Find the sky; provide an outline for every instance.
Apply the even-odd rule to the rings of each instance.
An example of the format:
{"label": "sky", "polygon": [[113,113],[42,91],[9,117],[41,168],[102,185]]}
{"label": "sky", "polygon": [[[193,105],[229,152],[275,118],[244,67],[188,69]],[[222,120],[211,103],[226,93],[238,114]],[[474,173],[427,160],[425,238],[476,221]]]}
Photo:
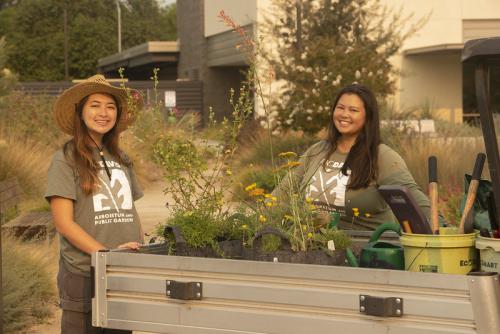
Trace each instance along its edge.
{"label": "sky", "polygon": [[163,5],[168,5],[176,2],[176,0],[159,0],[157,1]]}

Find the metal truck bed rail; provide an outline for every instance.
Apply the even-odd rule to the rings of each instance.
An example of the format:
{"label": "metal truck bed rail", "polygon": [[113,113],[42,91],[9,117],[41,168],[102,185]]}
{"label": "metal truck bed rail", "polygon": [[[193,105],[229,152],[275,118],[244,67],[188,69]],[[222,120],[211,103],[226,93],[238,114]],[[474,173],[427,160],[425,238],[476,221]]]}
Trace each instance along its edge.
{"label": "metal truck bed rail", "polygon": [[[403,334],[464,333],[495,334],[500,333],[500,284],[498,275],[480,276],[468,276],[329,266],[186,257],[118,252],[97,252],[92,257],[95,279],[95,296],[93,300],[93,325],[99,327],[177,334],[246,333],[285,333],[289,334],[316,333],[399,333]],[[386,316],[368,315],[381,314]]]}

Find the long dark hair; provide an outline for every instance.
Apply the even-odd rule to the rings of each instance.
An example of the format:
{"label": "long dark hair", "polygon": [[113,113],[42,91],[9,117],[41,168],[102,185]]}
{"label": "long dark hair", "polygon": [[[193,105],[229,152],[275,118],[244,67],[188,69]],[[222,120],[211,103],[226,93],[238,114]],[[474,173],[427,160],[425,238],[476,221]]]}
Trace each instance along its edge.
{"label": "long dark hair", "polygon": [[378,105],[374,94],[365,86],[358,84],[353,84],[343,88],[338,94],[332,107],[328,129],[328,136],[327,140],[330,146],[325,156],[325,160],[322,168],[326,168],[327,159],[334,153],[337,148],[337,144],[341,134],[335,126],[333,119],[333,114],[338,102],[342,95],[347,94],[356,94],[363,102],[366,114],[365,123],[354,144],[350,150],[341,171],[345,176],[350,168],[351,173],[347,187],[350,189],[358,189],[367,187],[371,181],[376,180],[378,172],[378,148],[380,144],[380,129]]}
{"label": "long dark hair", "polygon": [[[95,145],[90,136],[88,129],[83,120],[82,112],[84,106],[90,95],[85,97],[75,105],[74,122],[74,137],[63,146],[63,151],[67,159],[71,161],[79,177],[80,182],[80,186],[85,194],[90,195],[96,190],[98,183],[98,176],[99,164],[94,158],[93,150],[95,149]],[[130,162],[124,155],[119,146],[119,134],[117,128],[122,112],[121,106],[118,99],[114,96],[110,94],[106,94],[113,98],[117,108],[117,113],[116,122],[112,129],[103,136],[102,142],[103,148],[107,149],[109,153],[121,163],[128,166]]]}

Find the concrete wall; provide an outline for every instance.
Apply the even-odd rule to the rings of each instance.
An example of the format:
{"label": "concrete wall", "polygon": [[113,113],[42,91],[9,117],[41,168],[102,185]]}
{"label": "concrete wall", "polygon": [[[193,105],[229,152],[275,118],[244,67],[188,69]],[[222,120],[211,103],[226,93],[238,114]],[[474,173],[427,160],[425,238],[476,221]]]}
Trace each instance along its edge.
{"label": "concrete wall", "polygon": [[[427,21],[421,29],[405,41],[402,50],[403,54],[416,48],[441,46],[453,44],[458,45],[464,43],[464,36],[473,35],[478,33],[484,37],[494,35],[500,35],[500,31],[496,31],[497,21],[500,17],[500,1],[494,0],[381,0],[383,4],[396,10],[402,9],[402,16],[412,15],[411,19],[407,20],[407,26],[417,22],[419,18],[428,17]],[[433,109],[434,114],[444,119],[461,123],[462,117],[462,66],[460,60],[460,50],[429,54],[397,56],[390,60],[397,68],[401,70],[403,75],[397,78],[398,82],[398,90],[393,97],[395,104],[401,108],[418,107],[430,102]],[[463,20],[487,20],[493,22],[487,24],[488,28],[481,31],[469,32],[463,30],[475,26],[470,24],[463,24]],[[485,25],[479,22],[479,26]]]}
{"label": "concrete wall", "polygon": [[461,122],[462,118],[462,68],[460,60],[460,54],[446,54],[444,55],[429,55],[407,56],[402,59],[402,67],[403,71],[400,82],[400,102],[399,106],[401,110],[412,108],[425,109],[429,106],[435,115],[443,119],[455,122]]}
{"label": "concrete wall", "polygon": [[[405,21],[405,30],[413,24],[417,23],[420,19],[428,17],[426,24],[415,34],[405,41],[403,51],[409,49],[433,45],[453,43],[460,43],[462,38],[461,21],[462,15],[461,0],[381,0],[380,2],[396,12],[401,8],[403,17],[413,16],[410,19]],[[466,0],[473,2],[475,0]]]}
{"label": "concrete wall", "polygon": [[463,43],[462,32],[462,20],[475,19],[487,20],[488,19],[500,19],[500,1],[496,0],[381,0],[381,3],[397,11],[401,8],[403,16],[413,15],[406,23],[407,27],[421,18],[428,17],[427,23],[415,34],[405,41],[403,51],[414,48],[434,45],[459,43]]}

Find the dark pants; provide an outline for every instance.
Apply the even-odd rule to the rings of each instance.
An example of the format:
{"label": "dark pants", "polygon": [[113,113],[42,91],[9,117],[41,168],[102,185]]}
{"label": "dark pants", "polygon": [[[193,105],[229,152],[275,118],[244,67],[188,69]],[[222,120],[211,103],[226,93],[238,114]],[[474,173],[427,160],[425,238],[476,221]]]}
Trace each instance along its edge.
{"label": "dark pants", "polygon": [[92,326],[91,301],[91,278],[73,273],[67,270],[62,262],[60,262],[57,280],[60,298],[60,305],[62,309],[61,330],[61,334],[131,334],[131,331],[111,329],[105,329]]}

